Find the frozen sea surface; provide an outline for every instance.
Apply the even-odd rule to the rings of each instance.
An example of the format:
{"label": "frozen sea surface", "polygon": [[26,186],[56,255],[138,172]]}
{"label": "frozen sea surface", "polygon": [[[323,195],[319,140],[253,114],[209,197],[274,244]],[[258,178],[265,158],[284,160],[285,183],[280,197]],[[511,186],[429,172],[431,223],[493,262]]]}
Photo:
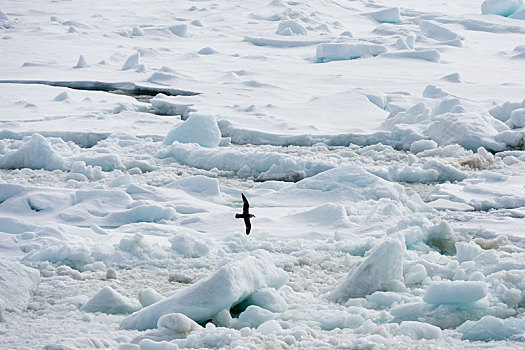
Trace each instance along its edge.
{"label": "frozen sea surface", "polygon": [[[454,1],[446,4],[432,1],[280,1],[110,1],[5,1],[0,6],[0,349],[144,349],[222,348],[231,349],[359,348],[368,349],[523,348],[525,341],[525,45],[525,6],[521,0]],[[242,209],[241,192],[251,204],[252,231],[247,237],[243,221],[234,218]]]}

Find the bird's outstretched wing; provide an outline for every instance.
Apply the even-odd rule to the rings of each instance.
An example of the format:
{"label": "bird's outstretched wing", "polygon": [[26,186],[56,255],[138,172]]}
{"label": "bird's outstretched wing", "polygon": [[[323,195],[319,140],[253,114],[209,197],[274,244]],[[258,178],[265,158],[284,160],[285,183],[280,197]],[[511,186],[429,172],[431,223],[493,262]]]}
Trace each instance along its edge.
{"label": "bird's outstretched wing", "polygon": [[246,233],[248,236],[251,230],[251,225],[250,218],[245,216],[244,221],[246,228]]}
{"label": "bird's outstretched wing", "polygon": [[249,204],[245,196],[241,192],[242,199],[244,204],[243,207],[243,214],[248,214],[249,212]]}

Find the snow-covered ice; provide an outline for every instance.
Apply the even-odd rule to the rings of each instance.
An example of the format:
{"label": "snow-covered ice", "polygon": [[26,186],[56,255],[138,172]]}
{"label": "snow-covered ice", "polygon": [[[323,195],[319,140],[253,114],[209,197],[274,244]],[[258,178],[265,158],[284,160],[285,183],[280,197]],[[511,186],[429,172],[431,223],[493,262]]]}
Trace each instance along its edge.
{"label": "snow-covered ice", "polygon": [[[522,0],[395,1],[166,1],[21,1],[5,0],[0,8],[0,348],[13,349],[243,349],[386,348],[522,349],[525,341],[525,147],[525,6]],[[249,199],[252,231],[247,237],[243,221],[235,218],[242,210],[241,192]]]}

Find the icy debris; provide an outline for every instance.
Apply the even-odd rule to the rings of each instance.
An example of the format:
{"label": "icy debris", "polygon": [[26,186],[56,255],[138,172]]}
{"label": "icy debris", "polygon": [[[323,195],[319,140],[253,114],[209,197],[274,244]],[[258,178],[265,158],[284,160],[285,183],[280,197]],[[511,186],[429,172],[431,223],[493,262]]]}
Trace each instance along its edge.
{"label": "icy debris", "polygon": [[437,339],[441,337],[441,329],[433,325],[427,323],[415,321],[403,321],[400,325],[395,332],[396,335],[405,335],[415,340],[426,339]]}
{"label": "icy debris", "polygon": [[66,162],[53,147],[49,140],[39,134],[35,133],[28,140],[24,139],[24,143],[17,149],[2,156],[0,154],[0,168],[7,169],[19,169],[23,168],[53,170],[66,170]]}
{"label": "icy debris", "polygon": [[181,24],[177,25],[173,25],[169,27],[168,28],[169,31],[175,35],[183,38],[188,37],[187,26],[186,24]]}
{"label": "icy debris", "polygon": [[364,14],[364,15],[369,16],[375,20],[380,23],[400,23],[401,21],[399,9],[396,7],[392,7],[394,8],[390,8],[374,12]]}
{"label": "icy debris", "polygon": [[386,47],[382,45],[366,43],[324,43],[317,46],[316,51],[316,58],[318,62],[327,62],[337,60],[348,60],[371,56],[376,56],[387,51]]}
{"label": "icy debris", "polygon": [[427,290],[423,299],[427,304],[467,304],[475,302],[485,297],[487,294],[488,289],[486,284],[481,281],[441,281],[431,283]]}
{"label": "icy debris", "polygon": [[[135,313],[122,321],[121,328],[143,330],[155,327],[158,319],[165,314],[179,312],[184,314],[197,322],[203,322],[213,318],[219,312],[225,309],[229,309],[247,298],[259,289],[270,287],[277,288],[283,285],[288,279],[287,273],[276,267],[271,260],[269,253],[261,250],[257,250],[247,257],[235,260],[222,267],[210,276],[188,287],[181,289],[171,296],[144,309]],[[214,294],[214,298],[209,298],[210,293]]]}
{"label": "icy debris", "polygon": [[85,68],[89,67],[89,65],[83,55],[80,55],[76,65],[75,64],[74,68]]}
{"label": "icy debris", "polygon": [[278,27],[275,33],[279,35],[287,36],[298,35],[307,35],[307,30],[301,25],[295,21],[293,20],[287,20],[279,23]]}
{"label": "icy debris", "polygon": [[283,48],[288,47],[300,47],[316,45],[325,42],[329,40],[307,40],[298,38],[293,40],[289,39],[284,40],[282,39],[265,38],[257,37],[252,37],[246,36],[243,41],[249,42],[257,46],[279,47]]}
{"label": "icy debris", "polygon": [[189,118],[186,121],[172,129],[167,135],[164,140],[164,145],[170,145],[175,142],[186,143],[196,143],[203,147],[214,148],[218,146],[221,140],[221,133],[214,117],[209,115],[195,114],[191,114]]}
{"label": "icy debris", "polygon": [[368,256],[357,266],[350,271],[347,277],[333,292],[328,295],[328,299],[335,302],[342,303],[346,302],[350,298],[363,297],[376,291],[386,291],[396,289],[401,282],[402,274],[402,256],[404,251],[404,247],[398,239],[383,242],[371,250]]}
{"label": "icy debris", "polygon": [[487,250],[492,249],[497,250],[501,246],[507,245],[511,244],[511,243],[506,235],[500,235],[493,239],[486,239],[479,237],[474,239],[474,242],[482,248],[482,249]]}
{"label": "icy debris", "polygon": [[264,322],[257,327],[257,332],[263,335],[268,335],[278,333],[283,330],[282,326],[281,325],[278,321],[274,320],[269,320]]}
{"label": "icy debris", "polygon": [[[525,8],[521,8],[508,17],[514,19],[525,20]],[[521,54],[520,54],[522,57],[522,59],[524,55],[525,57],[525,55]]]}
{"label": "icy debris", "polygon": [[[32,299],[33,296],[38,290],[40,279],[40,274],[38,270],[27,267],[18,262],[9,260],[4,256],[0,261],[0,309],[4,309],[8,311],[22,311]],[[0,314],[4,311],[0,310]]]}
{"label": "icy debris", "polygon": [[455,233],[450,225],[445,221],[443,221],[437,225],[431,227],[427,229],[427,234],[426,243],[430,246],[438,250],[442,254],[447,254],[452,255],[456,254],[456,250],[455,243],[462,239]]}
{"label": "icy debris", "polygon": [[165,298],[151,287],[145,287],[140,290],[138,294],[138,298],[140,303],[141,303],[142,307],[146,307],[155,303]]}
{"label": "icy debris", "polygon": [[82,308],[83,311],[90,312],[102,312],[108,314],[122,314],[131,313],[137,311],[140,307],[137,302],[121,295],[112,288],[108,286],[103,288],[88,301]]}
{"label": "icy debris", "polygon": [[157,323],[157,328],[166,328],[176,333],[183,334],[187,334],[195,330],[202,329],[202,326],[201,326],[183,314],[179,313],[169,313],[171,314],[166,314],[160,317]]}
{"label": "icy debris", "polygon": [[77,270],[71,268],[70,266],[63,265],[56,268],[56,274],[60,276],[67,276],[73,279],[78,280],[82,280],[84,279],[81,273]]}
{"label": "icy debris", "polygon": [[478,341],[483,341],[487,342],[492,341],[496,341],[510,339],[520,334],[525,331],[525,320],[518,318],[512,318],[502,319],[489,315],[487,315],[477,321],[467,321],[459,327],[456,330],[462,334],[461,340]]}
{"label": "icy debris", "polygon": [[218,180],[213,178],[208,177],[203,175],[196,175],[179,179],[165,186],[166,188],[180,189],[184,191],[189,194],[198,198],[220,202],[224,201]]}
{"label": "icy debris", "polygon": [[485,0],[481,5],[481,12],[483,15],[490,14],[494,14],[502,16],[507,17],[513,14],[523,6],[522,0]]}
{"label": "icy debris", "polygon": [[136,68],[140,65],[140,54],[138,51],[137,53],[130,55],[127,59],[123,65],[121,69],[124,70],[128,70]]}
{"label": "icy debris", "polygon": [[[161,85],[168,86],[173,84],[176,82],[177,76],[171,73],[167,72],[155,72],[149,77],[148,77],[147,81],[150,82]],[[162,94],[158,94],[157,96],[160,95],[164,95]],[[165,114],[168,115],[170,114]]]}

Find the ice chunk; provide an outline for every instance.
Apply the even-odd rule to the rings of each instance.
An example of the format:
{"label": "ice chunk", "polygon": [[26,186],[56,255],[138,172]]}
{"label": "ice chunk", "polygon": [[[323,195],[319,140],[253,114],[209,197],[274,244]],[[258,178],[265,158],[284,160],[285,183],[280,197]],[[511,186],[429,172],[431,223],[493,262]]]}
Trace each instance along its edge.
{"label": "ice chunk", "polygon": [[82,308],[83,311],[92,312],[102,312],[108,314],[122,314],[131,313],[137,311],[140,307],[137,302],[121,295],[112,288],[107,285],[91,298]]}
{"label": "ice chunk", "polygon": [[275,333],[282,331],[282,327],[280,323],[278,321],[274,320],[269,320],[262,323],[262,324],[257,327],[257,332],[263,335],[267,335]]}
{"label": "ice chunk", "polygon": [[429,304],[466,304],[475,302],[487,295],[487,286],[484,282],[478,281],[443,281],[439,282],[433,282],[428,288],[424,297],[424,301]]}
{"label": "ice chunk", "polygon": [[506,17],[511,15],[523,6],[522,0],[485,0],[481,5],[481,12],[483,15],[490,14],[494,14],[504,16]]}
{"label": "ice chunk", "polygon": [[138,296],[139,301],[143,307],[145,307],[153,304],[165,298],[151,287],[147,287],[140,290]]}
{"label": "ice chunk", "polygon": [[171,188],[175,188],[180,189],[196,197],[209,200],[224,201],[219,185],[218,179],[211,178],[203,175],[196,175],[194,176],[186,177],[173,182],[167,185],[166,187]]}
{"label": "ice chunk", "polygon": [[257,327],[266,321],[270,320],[274,318],[274,314],[270,311],[255,305],[250,305],[240,314],[238,319],[240,322],[244,322],[248,324],[255,329]]}
{"label": "ice chunk", "polygon": [[268,310],[272,312],[283,312],[287,309],[287,304],[283,297],[278,294],[274,288],[264,288],[259,290],[254,293],[248,298],[246,302],[251,305],[256,305]]}
{"label": "ice chunk", "polygon": [[427,323],[415,321],[403,321],[398,328],[395,333],[397,335],[405,335],[415,340],[426,339],[437,339],[441,337],[441,329],[433,325]]}
{"label": "ice chunk", "polygon": [[422,20],[420,23],[420,27],[421,31],[424,35],[428,37],[436,40],[442,42],[450,41],[458,39],[458,34],[450,30],[444,26],[435,22],[427,20]]}
{"label": "ice chunk", "polygon": [[135,68],[140,64],[140,54],[138,51],[137,53],[130,55],[127,59],[123,65],[121,69],[123,70],[127,70]]}
{"label": "ice chunk", "polygon": [[390,8],[374,12],[368,13],[365,15],[369,16],[375,20],[380,23],[400,23],[401,21],[399,9],[396,7],[392,7],[394,8]]}
{"label": "ice chunk", "polygon": [[485,342],[503,340],[511,338],[525,331],[525,322],[523,319],[515,318],[508,318],[503,320],[499,318],[490,315],[486,315],[477,321],[467,321],[459,327],[458,326],[457,331],[463,334],[461,338],[462,340],[475,341],[487,341]]}
{"label": "ice chunk", "polygon": [[317,46],[316,53],[316,59],[320,62],[327,62],[337,60],[349,60],[369,56],[376,56],[387,51],[386,47],[382,45],[367,43],[324,43]]}
{"label": "ice chunk", "polygon": [[177,25],[173,25],[168,28],[170,32],[180,37],[186,37],[188,36],[187,29],[187,25],[185,24],[181,24]]}
{"label": "ice chunk", "polygon": [[392,281],[400,281],[402,277],[402,257],[404,250],[403,246],[398,239],[384,242],[372,249],[364,261],[350,271],[347,277],[333,292],[328,295],[328,299],[336,302],[343,303],[350,298],[363,297],[376,291],[386,291],[392,288]]}
{"label": "ice chunk", "polygon": [[36,133],[31,136],[29,140],[20,146],[21,147],[2,156],[0,154],[0,168],[7,169],[18,169],[23,168],[53,170],[66,170],[66,162],[55,150],[48,139]]}
{"label": "ice chunk", "polygon": [[437,148],[437,144],[435,141],[431,140],[419,140],[414,142],[413,142],[410,147],[410,151],[414,154],[416,154],[423,151]]}
{"label": "ice chunk", "polygon": [[180,313],[170,313],[162,316],[158,319],[157,326],[159,328],[167,328],[175,333],[184,334],[188,334],[195,330],[202,329],[202,327],[194,321],[189,318],[185,315]]}
{"label": "ice chunk", "polygon": [[405,276],[404,280],[405,284],[410,285],[412,285],[420,283],[427,277],[427,271],[424,265],[420,264],[415,264],[415,265],[411,267]]}
{"label": "ice chunk", "polygon": [[[242,259],[237,259],[222,267],[213,274],[191,286],[180,290],[171,296],[137,312],[122,321],[121,328],[143,330],[155,327],[159,318],[165,314],[177,312],[182,313],[197,322],[203,322],[211,319],[221,310],[228,309],[241,302],[260,289],[268,287],[278,288],[287,281],[287,273],[276,267],[271,260],[269,253],[259,250]],[[210,299],[210,295],[215,296]]]}
{"label": "ice chunk", "polygon": [[512,128],[524,128],[525,126],[525,108],[518,108],[520,109],[516,109],[511,113],[509,121],[506,123]]}
{"label": "ice chunk", "polygon": [[293,20],[288,20],[280,22],[276,31],[276,34],[287,36],[296,35],[307,35],[307,30],[301,25],[295,21]]}
{"label": "ice chunk", "polygon": [[157,222],[161,220],[173,220],[177,215],[175,209],[156,205],[140,205],[133,208],[122,211],[109,213],[105,218],[107,223],[111,225],[122,225],[139,222]]}
{"label": "ice chunk", "polygon": [[525,20],[525,8],[522,8],[516,11],[516,12],[509,16],[507,17],[514,19]]}
{"label": "ice chunk", "polygon": [[10,260],[4,256],[0,261],[0,308],[4,308],[9,311],[22,311],[31,300],[33,296],[38,290],[40,279],[40,274],[38,270],[27,267],[18,262]]}
{"label": "ice chunk", "polygon": [[442,80],[454,83],[462,83],[461,77],[459,73],[455,72],[457,73],[452,73],[442,77],[442,78],[439,79]]}
{"label": "ice chunk", "polygon": [[77,64],[73,67],[76,68],[84,68],[89,67],[89,65],[83,55],[80,55]]}
{"label": "ice chunk", "polygon": [[457,258],[459,263],[461,263],[467,261],[471,261],[475,259],[476,257],[482,250],[479,245],[478,245],[474,243],[460,242],[456,242],[455,245],[457,253]]}
{"label": "ice chunk", "polygon": [[201,49],[197,52],[197,53],[201,55],[211,55],[219,53],[211,47],[205,47]]}
{"label": "ice chunk", "polygon": [[221,133],[214,117],[209,115],[196,114],[192,114],[187,120],[170,131],[164,139],[164,145],[172,145],[175,141],[183,143],[196,143],[203,147],[214,148],[218,146],[221,140]]}
{"label": "ice chunk", "polygon": [[9,19],[7,15],[2,11],[0,9],[0,21],[9,21]]}

